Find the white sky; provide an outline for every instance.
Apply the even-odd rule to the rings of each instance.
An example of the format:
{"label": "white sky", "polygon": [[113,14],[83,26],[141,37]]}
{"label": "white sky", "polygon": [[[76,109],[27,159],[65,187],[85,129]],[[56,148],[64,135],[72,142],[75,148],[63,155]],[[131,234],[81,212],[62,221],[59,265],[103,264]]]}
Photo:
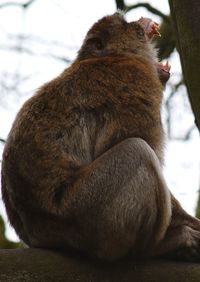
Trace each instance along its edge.
{"label": "white sky", "polygon": [[[59,74],[64,69],[66,65],[53,59],[40,57],[32,57],[25,55],[19,57],[16,54],[1,50],[1,46],[14,46],[15,42],[12,38],[6,38],[5,33],[11,35],[18,33],[29,34],[33,36],[40,37],[48,42],[55,41],[62,42],[63,46],[58,46],[58,44],[46,46],[34,42],[34,40],[27,42],[21,41],[25,46],[30,47],[37,53],[44,53],[48,52],[64,56],[67,55],[70,59],[74,58],[79,47],[87,31],[95,21],[107,14],[110,14],[116,11],[114,0],[48,0],[38,0],[24,13],[19,7],[12,7],[0,9],[0,72],[20,72],[32,77],[25,81],[19,90],[24,94],[20,97],[12,96],[8,96],[0,94],[0,137],[6,138],[16,113],[19,109],[24,101],[43,83],[49,80]],[[164,171],[170,188],[181,202],[185,209],[190,213],[194,213],[194,209],[198,192],[199,184],[200,152],[199,145],[199,135],[196,130],[192,135],[192,139],[188,142],[173,141],[168,144],[166,151],[166,165]],[[141,16],[153,17],[153,19],[159,22],[161,20],[141,8],[128,13],[127,20],[133,20],[137,19]],[[193,122],[193,115],[187,114],[183,119],[182,115],[175,121],[177,124],[176,130],[182,130]],[[169,12],[168,1],[165,0],[161,1],[154,0],[147,1],[168,15]],[[172,73],[180,71],[177,55],[171,57]],[[10,238],[15,239],[14,234],[9,227],[8,234]],[[133,4],[144,1],[128,0],[127,3]],[[4,212],[0,203],[0,211]],[[15,1],[23,3],[27,1]],[[0,149],[2,152],[2,146],[0,143]],[[8,2],[1,0],[0,3]]]}

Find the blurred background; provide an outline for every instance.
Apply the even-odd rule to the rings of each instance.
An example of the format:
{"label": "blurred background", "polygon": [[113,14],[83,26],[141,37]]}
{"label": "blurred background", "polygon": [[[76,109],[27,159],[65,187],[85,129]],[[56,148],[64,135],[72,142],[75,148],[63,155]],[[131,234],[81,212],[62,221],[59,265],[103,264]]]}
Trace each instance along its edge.
{"label": "blurred background", "polygon": [[[133,0],[72,0],[39,0],[23,1],[17,0],[13,1],[1,0],[0,5],[0,161],[6,139],[16,114],[24,102],[44,83],[58,75],[74,60],[86,33],[93,23],[105,15],[114,13],[118,7],[127,11],[125,16],[128,21],[137,20],[142,16],[151,18],[160,24],[162,37],[155,40],[155,44],[158,48],[158,55],[160,60],[164,61],[168,60],[171,65],[171,77],[165,90],[162,112],[163,122],[165,126],[166,136],[165,163],[164,172],[168,185],[187,212],[194,215],[196,209],[199,190],[200,176],[199,172],[200,164],[199,134],[194,122],[194,117],[188,100],[186,88],[184,84],[178,53],[175,46],[175,38],[171,24],[169,6],[167,0],[158,1],[154,0],[144,2]],[[0,194],[0,248],[9,247],[19,247],[18,239],[13,229],[9,226]]]}

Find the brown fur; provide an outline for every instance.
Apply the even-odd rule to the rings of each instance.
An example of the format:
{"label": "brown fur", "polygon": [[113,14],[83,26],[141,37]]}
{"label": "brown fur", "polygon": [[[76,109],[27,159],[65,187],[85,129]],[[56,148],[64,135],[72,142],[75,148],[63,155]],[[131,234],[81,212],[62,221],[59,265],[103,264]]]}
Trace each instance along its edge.
{"label": "brown fur", "polygon": [[[2,193],[9,219],[21,239],[30,246],[47,248],[76,249],[107,260],[117,259],[130,253],[134,256],[160,256],[173,253],[176,258],[174,251],[186,246],[191,241],[191,248],[199,244],[196,233],[200,225],[196,219],[192,219],[184,212],[175,199],[171,197],[162,175],[161,166],[163,159],[163,131],[160,114],[162,98],[162,74],[157,72],[154,51],[141,26],[137,22],[127,23],[118,13],[104,18],[94,25],[88,33],[76,61],[58,77],[41,87],[35,95],[25,103],[16,118],[5,146],[2,168]],[[171,244],[173,240],[174,228],[193,225],[185,238],[184,233],[180,244]],[[196,254],[188,259],[200,259]],[[189,253],[185,251],[185,258]]]}

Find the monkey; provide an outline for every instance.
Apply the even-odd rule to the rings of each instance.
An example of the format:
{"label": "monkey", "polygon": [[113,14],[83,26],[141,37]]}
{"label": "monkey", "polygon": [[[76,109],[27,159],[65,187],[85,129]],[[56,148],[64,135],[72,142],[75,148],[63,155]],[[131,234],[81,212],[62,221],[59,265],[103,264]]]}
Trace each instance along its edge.
{"label": "monkey", "polygon": [[188,261],[200,261],[200,221],[186,213],[170,191],[164,178],[162,170],[164,158],[163,151],[165,140],[161,116],[161,107],[163,96],[163,88],[169,78],[169,65],[163,66],[159,63],[149,34],[156,31],[155,24],[146,20],[127,22],[123,15],[118,12],[112,15],[106,16],[95,23],[88,32],[74,62],[57,77],[43,85],[22,107],[17,115],[7,139],[3,154],[2,169],[2,196],[10,222],[21,240],[30,247],[79,252],[90,257],[110,262],[130,256],[135,259],[158,258],[162,257]]}

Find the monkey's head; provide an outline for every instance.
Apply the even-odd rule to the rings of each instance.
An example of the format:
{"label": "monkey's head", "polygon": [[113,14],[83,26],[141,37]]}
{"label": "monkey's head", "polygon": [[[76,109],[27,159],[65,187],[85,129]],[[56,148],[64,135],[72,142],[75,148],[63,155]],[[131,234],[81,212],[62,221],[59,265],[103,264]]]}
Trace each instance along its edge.
{"label": "monkey's head", "polygon": [[[147,19],[142,18],[138,21],[135,21],[128,23],[125,19],[121,13],[118,12],[112,15],[104,17],[97,22],[92,27],[88,32],[81,48],[78,55],[78,59],[82,60],[83,59],[106,56],[111,55],[119,55],[128,54],[141,55],[146,56],[144,55],[152,56],[152,48],[149,43],[150,39],[149,33],[149,24],[147,24]],[[155,34],[157,29],[154,29]],[[150,19],[151,23],[153,23]]]}

